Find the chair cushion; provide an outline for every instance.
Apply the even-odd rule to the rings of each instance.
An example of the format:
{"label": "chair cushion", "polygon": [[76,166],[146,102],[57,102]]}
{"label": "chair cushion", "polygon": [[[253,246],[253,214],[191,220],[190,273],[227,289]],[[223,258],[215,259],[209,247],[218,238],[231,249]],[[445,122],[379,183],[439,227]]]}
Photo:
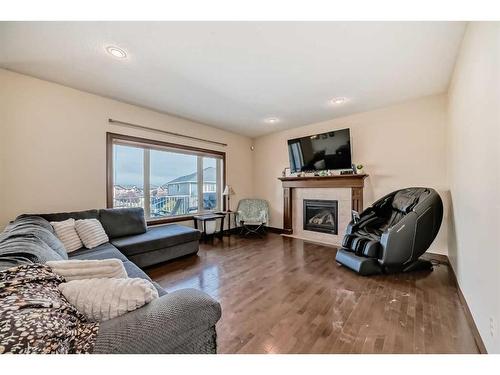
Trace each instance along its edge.
{"label": "chair cushion", "polygon": [[350,249],[352,242],[356,237],[356,236],[350,234],[346,234],[343,239],[342,243],[342,247]]}
{"label": "chair cushion", "polygon": [[249,225],[258,225],[269,222],[269,206],[267,201],[260,199],[241,199],[238,204],[236,222],[244,222]]}
{"label": "chair cushion", "polygon": [[405,214],[409,212],[415,205],[418,201],[421,195],[427,190],[423,188],[407,188],[409,189],[404,189],[397,192],[394,197],[392,203],[392,207],[393,209]]}
{"label": "chair cushion", "polygon": [[362,255],[363,250],[365,245],[368,240],[364,238],[360,237],[357,237],[357,238],[353,240],[351,247],[354,252],[358,255]]}
{"label": "chair cushion", "polygon": [[135,255],[155,250],[171,247],[180,244],[193,241],[198,241],[200,237],[200,233],[199,231],[189,227],[175,224],[158,226],[148,228],[146,233],[114,239],[110,242],[127,256]]}
{"label": "chair cushion", "polygon": [[127,208],[105,209],[101,209],[99,212],[99,219],[105,231],[110,238],[115,238],[145,233],[146,231],[146,225],[143,208],[137,207],[139,208]]}
{"label": "chair cushion", "polygon": [[369,257],[372,258],[378,258],[380,253],[381,245],[379,241],[371,240],[366,243],[363,249],[363,256]]}
{"label": "chair cushion", "polygon": [[84,260],[86,259],[90,260],[107,259],[119,259],[125,262],[127,259],[119,250],[110,243],[106,243],[91,249],[82,248],[73,252],[69,254],[69,259],[80,259]]}

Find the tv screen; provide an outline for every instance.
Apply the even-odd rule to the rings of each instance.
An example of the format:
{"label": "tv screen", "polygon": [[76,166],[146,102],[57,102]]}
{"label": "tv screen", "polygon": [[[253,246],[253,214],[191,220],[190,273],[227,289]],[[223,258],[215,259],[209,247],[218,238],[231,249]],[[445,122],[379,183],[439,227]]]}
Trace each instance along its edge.
{"label": "tv screen", "polygon": [[344,129],[295,139],[288,140],[288,147],[291,173],[326,170],[347,169],[351,169],[351,164],[350,129]]}

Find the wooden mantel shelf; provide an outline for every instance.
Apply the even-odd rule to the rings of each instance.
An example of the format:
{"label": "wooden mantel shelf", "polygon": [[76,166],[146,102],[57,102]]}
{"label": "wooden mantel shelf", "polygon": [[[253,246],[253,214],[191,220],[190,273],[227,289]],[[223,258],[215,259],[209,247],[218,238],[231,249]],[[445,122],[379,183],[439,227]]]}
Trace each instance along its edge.
{"label": "wooden mantel shelf", "polygon": [[288,187],[352,187],[354,186],[359,187],[363,187],[364,183],[364,179],[369,176],[365,174],[353,174],[349,175],[344,175],[322,176],[298,177],[294,176],[288,177],[282,177],[278,179],[282,181],[283,187],[287,186]]}
{"label": "wooden mantel shelf", "polygon": [[278,179],[282,181],[284,206],[283,215],[283,224],[285,233],[289,234],[293,234],[292,209],[292,192],[294,188],[351,188],[351,209],[361,212],[363,208],[363,195],[364,179],[369,176],[365,174],[350,174],[348,175],[320,176],[302,177],[282,177]]}

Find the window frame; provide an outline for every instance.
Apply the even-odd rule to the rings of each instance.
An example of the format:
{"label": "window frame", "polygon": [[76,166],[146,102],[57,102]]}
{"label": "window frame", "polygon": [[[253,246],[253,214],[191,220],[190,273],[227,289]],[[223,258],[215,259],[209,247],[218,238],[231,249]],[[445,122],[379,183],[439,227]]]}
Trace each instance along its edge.
{"label": "window frame", "polygon": [[[154,150],[179,152],[192,155],[204,157],[216,157],[222,159],[222,167],[221,205],[221,210],[226,211],[226,201],[223,197],[222,192],[226,184],[226,154],[225,152],[173,143],[133,136],[109,132],[106,132],[106,204],[107,208],[113,208],[113,187],[114,183],[113,147],[114,143],[118,143],[126,146],[128,144],[132,146]],[[147,225],[157,225],[192,220],[194,215],[179,215],[177,216],[154,219],[146,217]]]}

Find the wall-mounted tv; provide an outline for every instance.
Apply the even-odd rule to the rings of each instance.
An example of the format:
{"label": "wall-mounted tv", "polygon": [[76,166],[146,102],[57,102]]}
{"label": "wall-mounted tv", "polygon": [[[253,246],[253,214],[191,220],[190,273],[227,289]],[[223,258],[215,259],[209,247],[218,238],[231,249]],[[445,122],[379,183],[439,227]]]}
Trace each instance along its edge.
{"label": "wall-mounted tv", "polygon": [[350,134],[350,129],[344,129],[288,140],[288,146],[290,165],[291,173],[327,170],[350,169],[352,165],[351,157]]}

